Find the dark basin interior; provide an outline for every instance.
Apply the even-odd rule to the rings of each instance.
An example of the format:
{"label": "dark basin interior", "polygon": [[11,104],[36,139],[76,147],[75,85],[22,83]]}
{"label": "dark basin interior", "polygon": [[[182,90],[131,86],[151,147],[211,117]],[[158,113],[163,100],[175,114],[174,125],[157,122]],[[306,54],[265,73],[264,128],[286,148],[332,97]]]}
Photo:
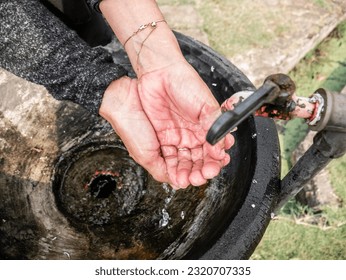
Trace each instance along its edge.
{"label": "dark basin interior", "polygon": [[[26,96],[5,95],[8,100],[0,114],[3,125],[0,129],[0,138],[11,144],[2,150],[0,161],[0,258],[5,259],[179,259],[187,258],[226,259],[241,259],[249,257],[259,242],[269,222],[279,188],[279,150],[275,127],[271,120],[250,117],[235,133],[236,145],[229,151],[232,160],[219,176],[201,187],[190,187],[185,190],[174,191],[166,185],[157,182],[130,158],[121,141],[105,121],[88,113],[78,106],[65,102],[55,102],[35,105],[31,111],[17,112],[23,117],[16,123],[7,119],[8,112],[18,107],[11,107],[12,99],[18,98],[23,102],[32,102]],[[206,46],[183,35],[176,33],[185,56],[206,82],[220,103],[237,91],[253,88],[252,84],[236,67]],[[110,50],[116,60],[129,65],[122,49],[115,44]],[[19,130],[17,125],[22,120],[39,131],[24,136]]]}

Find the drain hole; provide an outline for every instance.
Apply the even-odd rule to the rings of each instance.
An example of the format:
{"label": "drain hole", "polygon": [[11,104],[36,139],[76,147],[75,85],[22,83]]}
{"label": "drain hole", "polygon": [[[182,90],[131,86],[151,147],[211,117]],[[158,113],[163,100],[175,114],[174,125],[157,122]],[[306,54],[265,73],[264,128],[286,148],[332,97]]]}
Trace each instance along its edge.
{"label": "drain hole", "polygon": [[143,168],[136,164],[133,160],[129,158],[127,152],[121,148],[110,146],[105,146],[101,143],[91,143],[84,146],[80,146],[67,152],[61,156],[55,171],[53,184],[58,208],[76,227],[82,228],[84,224],[92,226],[106,226],[118,224],[124,218],[128,216],[140,207],[140,203],[145,193],[147,178],[147,174]]}
{"label": "drain hole", "polygon": [[116,182],[115,178],[111,175],[107,174],[108,175],[101,174],[90,180],[92,181],[88,184],[90,192],[94,198],[108,198],[116,188]]}

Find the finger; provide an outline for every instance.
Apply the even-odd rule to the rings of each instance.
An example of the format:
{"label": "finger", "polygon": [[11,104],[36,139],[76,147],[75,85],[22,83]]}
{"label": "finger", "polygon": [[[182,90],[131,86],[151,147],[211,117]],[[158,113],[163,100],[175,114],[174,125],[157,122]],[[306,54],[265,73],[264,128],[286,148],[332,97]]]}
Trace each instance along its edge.
{"label": "finger", "polygon": [[185,188],[189,186],[190,184],[189,176],[190,176],[193,164],[192,162],[190,149],[184,148],[180,149],[178,149],[178,162],[176,171],[177,173],[177,181],[179,185],[181,188]]}
{"label": "finger", "polygon": [[215,160],[223,160],[223,159],[225,156],[225,144],[223,139],[222,141],[221,141],[215,145],[210,145],[209,143],[205,143],[204,150],[205,148],[205,156],[203,157],[207,157],[207,156]]}
{"label": "finger", "polygon": [[225,100],[221,105],[221,107],[223,111],[232,110],[234,109],[234,104],[238,103],[239,101],[239,97],[235,96],[231,96],[231,97]]}
{"label": "finger", "polygon": [[207,179],[211,179],[217,176],[220,172],[222,167],[222,163],[220,161],[216,161],[212,159],[208,159],[210,160],[205,160],[201,171],[204,178]]}
{"label": "finger", "polygon": [[178,159],[178,155],[176,147],[172,146],[162,146],[161,149],[162,154],[165,162],[169,179],[171,185],[174,189],[178,189],[179,187],[179,183],[178,183],[176,174],[177,174]]}
{"label": "finger", "polygon": [[241,102],[253,94],[253,91],[245,90],[246,91],[241,91],[234,94],[231,97],[224,101],[222,105],[221,106],[223,110],[232,110]]}
{"label": "finger", "polygon": [[225,137],[224,142],[225,140],[224,147],[225,145],[225,150],[229,150],[235,143],[235,139],[233,135],[231,134],[229,134]]}
{"label": "finger", "polygon": [[172,187],[172,189],[177,190],[181,189],[179,188],[181,187],[173,184],[168,184]]}
{"label": "finger", "polygon": [[191,173],[189,177],[189,182],[190,180],[191,185],[195,186],[199,186],[203,185],[207,183],[207,181],[204,177],[202,173],[203,164],[203,160],[198,160],[194,162],[193,161],[193,165]]}
{"label": "finger", "polygon": [[[213,146],[210,150],[210,145],[206,145],[206,149],[204,151],[204,161],[202,169],[202,174],[205,179],[211,179],[218,175],[223,165],[226,154],[224,150],[220,151],[214,151]],[[209,152],[213,152],[215,154],[210,154]]]}
{"label": "finger", "polygon": [[223,167],[229,164],[231,160],[230,155],[226,153],[225,157],[223,161]]}
{"label": "finger", "polygon": [[206,179],[211,179],[215,177],[220,173],[222,168],[230,163],[231,158],[227,152],[222,160],[215,160],[211,158],[206,158],[203,165],[201,172],[203,177]]}
{"label": "finger", "polygon": [[191,157],[193,164],[191,172],[189,179],[190,183],[194,186],[200,186],[206,183],[208,181],[203,177],[202,173],[203,163],[203,151],[202,147],[200,147],[191,150]]}

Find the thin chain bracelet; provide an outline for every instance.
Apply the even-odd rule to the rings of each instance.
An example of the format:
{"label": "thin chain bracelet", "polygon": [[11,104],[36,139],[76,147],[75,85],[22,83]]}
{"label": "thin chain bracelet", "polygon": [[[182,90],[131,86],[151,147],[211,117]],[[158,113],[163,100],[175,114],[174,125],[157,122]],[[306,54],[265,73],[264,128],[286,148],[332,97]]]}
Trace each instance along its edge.
{"label": "thin chain bracelet", "polygon": [[[132,35],[127,38],[129,39],[126,39],[123,45],[125,49],[125,47],[126,43],[132,38],[140,32],[147,28],[148,27],[152,27],[154,30],[157,26],[157,23],[162,22],[167,22],[163,19],[161,20],[153,21],[146,24],[141,25]],[[153,30],[152,30],[148,36],[150,35]]]}

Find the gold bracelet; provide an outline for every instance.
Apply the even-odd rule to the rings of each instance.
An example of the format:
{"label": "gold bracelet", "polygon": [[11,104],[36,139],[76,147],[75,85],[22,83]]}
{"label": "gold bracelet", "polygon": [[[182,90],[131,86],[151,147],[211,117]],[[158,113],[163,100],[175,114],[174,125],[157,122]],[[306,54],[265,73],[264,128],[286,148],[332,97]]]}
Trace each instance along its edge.
{"label": "gold bracelet", "polygon": [[163,19],[160,20],[154,21],[153,21],[149,23],[141,25],[134,33],[133,31],[133,34],[126,39],[123,45],[125,48],[126,43],[132,38],[140,32],[148,27],[150,27],[154,29],[157,27],[157,23],[162,22],[167,22]]}

